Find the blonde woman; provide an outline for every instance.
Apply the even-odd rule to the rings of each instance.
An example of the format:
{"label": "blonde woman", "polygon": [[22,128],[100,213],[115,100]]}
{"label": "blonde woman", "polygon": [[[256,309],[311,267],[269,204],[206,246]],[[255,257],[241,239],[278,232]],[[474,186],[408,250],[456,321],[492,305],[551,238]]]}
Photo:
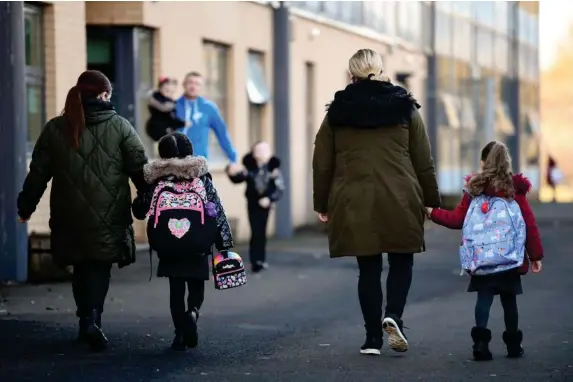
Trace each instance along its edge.
{"label": "blonde woman", "polygon": [[[356,256],[359,268],[358,292],[366,330],[366,340],[361,349],[362,354],[379,355],[382,345],[383,329],[389,334],[388,344],[394,351],[403,352],[408,350],[408,343],[403,328],[402,316],[411,284],[414,253],[424,252],[424,207],[439,207],[440,199],[430,145],[423,121],[418,111],[419,104],[404,88],[393,85],[383,74],[382,57],[372,49],[362,49],[355,53],[349,61],[349,71],[353,81],[344,89],[336,93],[316,137],[313,162],[314,208],[322,222],[327,223],[331,258]],[[382,253],[388,253],[389,271],[387,282],[387,301],[384,317],[382,313],[383,294],[381,282]]]}

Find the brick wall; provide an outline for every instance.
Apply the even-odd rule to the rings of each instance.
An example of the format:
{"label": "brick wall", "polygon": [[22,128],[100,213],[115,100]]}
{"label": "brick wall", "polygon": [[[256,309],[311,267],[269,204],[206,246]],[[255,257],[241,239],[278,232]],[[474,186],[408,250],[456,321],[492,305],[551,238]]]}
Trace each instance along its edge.
{"label": "brick wall", "polygon": [[89,25],[143,25],[143,18],[144,2],[128,1],[124,2],[112,1],[95,1],[93,2],[85,2],[86,12],[85,23]]}
{"label": "brick wall", "polygon": [[[43,20],[44,24],[45,86],[46,119],[48,120],[59,114],[63,108],[68,90],[74,85],[78,77],[86,68],[86,43],[85,20],[85,7],[84,2],[55,2],[44,7]],[[40,203],[36,212],[31,219],[28,226],[29,231],[48,232],[49,206],[49,197],[51,185],[49,185]]]}

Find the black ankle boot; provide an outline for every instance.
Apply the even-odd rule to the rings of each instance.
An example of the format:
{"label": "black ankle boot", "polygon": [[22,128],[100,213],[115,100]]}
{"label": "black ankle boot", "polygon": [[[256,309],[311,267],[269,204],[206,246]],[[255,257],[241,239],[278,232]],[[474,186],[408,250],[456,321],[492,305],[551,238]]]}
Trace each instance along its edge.
{"label": "black ankle boot", "polygon": [[472,338],[474,343],[473,346],[473,356],[476,361],[483,361],[492,360],[492,354],[489,349],[489,343],[491,340],[491,331],[485,328],[473,327],[471,333]]}
{"label": "black ankle boot", "polygon": [[188,348],[193,348],[197,347],[198,343],[198,329],[197,322],[199,318],[199,311],[194,308],[185,313],[185,321],[184,342]]}
{"label": "black ankle boot", "polygon": [[523,337],[521,329],[516,331],[505,331],[503,334],[503,340],[506,345],[507,349],[507,357],[512,358],[519,358],[524,355],[524,351],[521,345]]}
{"label": "black ankle boot", "polygon": [[96,351],[102,351],[107,348],[108,340],[97,323],[101,322],[101,313],[97,310],[92,310],[87,320],[86,331],[86,338],[91,350]]}
{"label": "black ankle boot", "polygon": [[88,318],[80,318],[79,321],[78,335],[76,341],[76,342],[81,343],[87,342],[88,338],[87,334]]}
{"label": "black ankle boot", "polygon": [[171,347],[172,350],[177,351],[184,351],[188,348],[185,342],[184,335],[180,332],[176,331]]}

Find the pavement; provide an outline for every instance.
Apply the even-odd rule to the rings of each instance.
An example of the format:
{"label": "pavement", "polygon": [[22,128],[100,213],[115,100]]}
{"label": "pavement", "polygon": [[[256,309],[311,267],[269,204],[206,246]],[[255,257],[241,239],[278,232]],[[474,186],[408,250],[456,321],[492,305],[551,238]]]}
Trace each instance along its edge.
{"label": "pavement", "polygon": [[519,297],[520,321],[524,336],[525,357],[517,360],[506,359],[501,335],[504,329],[500,303],[494,303],[491,319],[493,362],[482,363],[472,362],[470,331],[473,324],[473,307],[475,295],[465,292],[469,278],[459,275],[457,251],[460,233],[433,226],[427,229],[427,252],[416,257],[414,280],[404,318],[411,349],[405,354],[394,353],[385,346],[381,357],[361,356],[358,351],[364,336],[356,289],[357,267],[353,259],[328,259],[325,236],[314,232],[301,233],[291,240],[271,241],[269,252],[270,269],[262,275],[250,276],[246,286],[232,290],[216,291],[209,282],[200,322],[200,343],[198,348],[181,354],[169,350],[173,330],[169,314],[167,280],[156,278],[148,282],[149,268],[144,257],[134,266],[114,273],[102,324],[112,346],[105,353],[94,354],[73,342],[77,331],[70,284],[29,285],[10,287],[5,297],[6,315],[0,317],[0,381],[86,381],[174,381],[297,381],[483,381],[573,381],[573,309],[571,295],[573,288],[573,223],[573,206],[554,206],[555,213],[538,211],[546,256],[543,273],[524,277],[524,295]]}

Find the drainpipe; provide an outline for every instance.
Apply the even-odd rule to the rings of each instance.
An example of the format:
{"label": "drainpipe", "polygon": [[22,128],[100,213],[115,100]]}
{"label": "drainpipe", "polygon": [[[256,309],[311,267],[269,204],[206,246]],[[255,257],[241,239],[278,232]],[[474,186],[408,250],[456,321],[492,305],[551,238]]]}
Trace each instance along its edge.
{"label": "drainpipe", "polygon": [[430,3],[430,12],[428,21],[430,25],[430,51],[427,57],[427,92],[426,101],[426,120],[427,130],[432,150],[432,154],[437,173],[439,172],[438,161],[438,132],[437,109],[438,104],[437,99],[438,94],[437,75],[436,41],[436,13],[435,2]]}
{"label": "drainpipe", "polygon": [[510,113],[510,117],[512,122],[515,127],[515,135],[508,140],[508,147],[513,158],[514,173],[520,172],[521,162],[520,148],[521,132],[520,104],[519,57],[519,52],[520,48],[519,41],[519,2],[511,3],[510,24],[512,27],[510,35],[510,72],[508,106]]}
{"label": "drainpipe", "polygon": [[274,130],[274,143],[276,154],[281,160],[281,168],[285,186],[284,196],[276,205],[275,219],[276,223],[276,236],[280,238],[288,238],[293,235],[292,218],[291,183],[291,174],[290,155],[291,151],[290,136],[290,23],[289,10],[284,1],[280,1],[278,5],[273,8],[273,82]]}
{"label": "drainpipe", "polygon": [[25,63],[24,14],[23,2],[0,2],[0,58],[0,131],[0,171],[2,178],[0,185],[0,280],[27,281],[28,252],[27,244],[28,240],[27,225],[17,222],[16,200],[26,174],[27,117],[26,110]]}

